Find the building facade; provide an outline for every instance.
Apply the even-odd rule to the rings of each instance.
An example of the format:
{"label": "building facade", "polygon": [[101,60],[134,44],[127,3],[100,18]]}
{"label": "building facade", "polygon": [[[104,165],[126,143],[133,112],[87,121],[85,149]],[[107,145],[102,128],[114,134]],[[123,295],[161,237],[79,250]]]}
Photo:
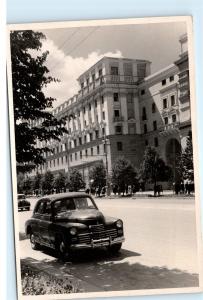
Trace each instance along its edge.
{"label": "building facade", "polygon": [[187,48],[184,52],[187,37],[183,36],[180,40],[182,50],[179,58],[176,62],[152,75],[150,69],[151,62],[144,60],[139,60],[123,58],[104,57],[78,78],[80,89],[77,94],[52,111],[57,118],[66,117],[66,127],[69,133],[62,137],[60,142],[50,142],[48,146],[54,151],[45,154],[46,162],[41,168],[42,174],[48,170],[55,172],[67,172],[72,168],[78,168],[87,184],[89,171],[96,163],[103,161],[110,176],[112,167],[117,156],[123,156],[139,168],[146,145],[155,146],[157,151],[167,164],[174,167],[175,157],[185,143],[185,139],[191,127],[190,112],[188,60]]}

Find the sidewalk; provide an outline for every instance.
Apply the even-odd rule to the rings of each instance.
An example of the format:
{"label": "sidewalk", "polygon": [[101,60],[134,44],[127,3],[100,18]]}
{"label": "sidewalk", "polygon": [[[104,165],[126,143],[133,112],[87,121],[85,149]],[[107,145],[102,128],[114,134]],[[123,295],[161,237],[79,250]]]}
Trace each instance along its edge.
{"label": "sidewalk", "polygon": [[[97,197],[93,195],[95,198],[113,199],[116,198],[131,198],[133,199],[138,197],[142,198],[154,197],[154,191],[150,190],[152,191],[146,191],[134,193],[133,195],[126,195],[125,193],[124,197],[121,193],[120,195],[112,193],[111,194],[110,196],[98,197]],[[156,197],[158,198],[165,197],[178,197],[191,198],[195,197],[195,193],[191,193],[190,195],[186,194],[176,194],[171,190],[164,190],[163,193],[159,194],[161,195]]]}

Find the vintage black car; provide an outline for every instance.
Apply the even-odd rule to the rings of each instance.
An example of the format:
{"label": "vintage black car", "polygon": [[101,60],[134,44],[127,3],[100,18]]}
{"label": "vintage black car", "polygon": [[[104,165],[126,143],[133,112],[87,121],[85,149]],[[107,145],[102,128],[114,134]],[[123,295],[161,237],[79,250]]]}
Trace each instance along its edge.
{"label": "vintage black car", "polygon": [[30,210],[30,203],[26,198],[25,194],[18,194],[18,211],[21,210]]}
{"label": "vintage black car", "polygon": [[60,257],[66,257],[76,249],[88,249],[100,247],[106,247],[112,254],[118,252],[121,248],[124,239],[123,224],[122,220],[110,217],[105,217],[98,209],[94,201],[90,195],[83,193],[75,193],[71,193],[55,194],[50,196],[46,196],[37,201],[32,217],[25,223],[25,233],[29,236],[32,248],[36,249],[43,245],[55,249]]}

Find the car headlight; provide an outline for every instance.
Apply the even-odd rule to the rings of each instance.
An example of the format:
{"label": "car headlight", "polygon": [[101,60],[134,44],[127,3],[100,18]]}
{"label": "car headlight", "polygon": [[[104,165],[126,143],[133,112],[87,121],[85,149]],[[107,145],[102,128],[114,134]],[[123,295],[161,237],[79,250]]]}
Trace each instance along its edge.
{"label": "car headlight", "polygon": [[73,226],[70,230],[70,234],[72,235],[76,235],[77,231],[78,230],[74,227]]}
{"label": "car headlight", "polygon": [[123,226],[123,222],[120,220],[119,219],[116,223],[117,228],[122,228]]}

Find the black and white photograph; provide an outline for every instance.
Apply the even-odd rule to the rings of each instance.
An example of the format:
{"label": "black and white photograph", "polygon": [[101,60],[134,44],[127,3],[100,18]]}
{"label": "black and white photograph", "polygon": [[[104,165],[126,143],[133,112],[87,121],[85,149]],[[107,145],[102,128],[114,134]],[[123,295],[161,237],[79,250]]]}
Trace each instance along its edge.
{"label": "black and white photograph", "polygon": [[8,40],[9,46],[7,62],[13,199],[17,285],[19,299],[60,299],[200,292],[202,280],[202,243],[200,225],[200,212],[198,151],[196,127],[195,83],[192,18],[188,16],[172,17],[62,22],[8,25]]}

